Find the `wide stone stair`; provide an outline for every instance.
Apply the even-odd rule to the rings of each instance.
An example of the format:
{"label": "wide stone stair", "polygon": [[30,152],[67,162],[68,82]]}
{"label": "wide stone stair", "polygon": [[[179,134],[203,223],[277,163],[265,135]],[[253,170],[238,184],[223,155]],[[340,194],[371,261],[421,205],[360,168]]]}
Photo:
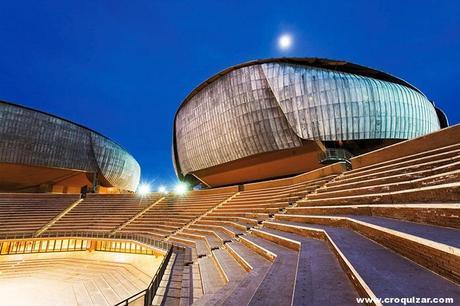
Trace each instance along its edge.
{"label": "wide stone stair", "polygon": [[[327,172],[318,177],[291,184],[243,190],[231,200],[207,213],[171,239],[189,248],[192,255],[191,262],[199,267],[202,297],[192,299],[195,304],[204,305],[356,305],[358,297],[382,298],[411,297],[451,298],[460,302],[460,171],[459,167],[460,145],[449,140],[446,145],[439,145],[439,141],[434,141],[432,146],[426,145],[418,151],[412,148],[407,152],[412,143],[408,141],[392,146],[389,152],[382,149],[365,157],[376,161],[349,171]],[[383,305],[377,299],[367,304]],[[456,125],[457,136],[460,141],[460,127]]]}

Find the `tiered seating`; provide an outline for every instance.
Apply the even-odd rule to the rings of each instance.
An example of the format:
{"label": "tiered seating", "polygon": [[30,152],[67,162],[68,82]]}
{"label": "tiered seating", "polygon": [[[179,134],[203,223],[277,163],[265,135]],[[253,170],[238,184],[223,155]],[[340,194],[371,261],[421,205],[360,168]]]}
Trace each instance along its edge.
{"label": "tiered seating", "polygon": [[152,305],[177,305],[182,304],[186,305],[190,304],[194,301],[190,299],[192,295],[190,286],[191,282],[189,279],[190,275],[189,276],[188,266],[185,266],[185,253],[183,248],[175,248],[167,267],[165,271],[165,275],[160,283],[160,285],[153,301]]}
{"label": "tiered seating", "polygon": [[235,192],[229,191],[210,193],[207,191],[190,191],[187,195],[179,196],[172,194],[168,195],[164,200],[160,202],[142,215],[132,221],[121,230],[124,232],[134,232],[147,233],[155,236],[158,238],[163,238],[173,233],[180,228],[214,207],[231,196]]}
{"label": "tiered seating", "polygon": [[429,155],[420,157],[420,154],[411,155],[344,173],[340,178],[328,184],[314,195],[310,195],[307,199],[297,204],[301,207],[308,206],[343,205],[358,204],[412,203],[457,202],[460,192],[460,144],[453,145],[421,153],[424,155],[428,153]]}
{"label": "tiered seating", "polygon": [[88,194],[86,198],[77,206],[66,214],[49,228],[48,231],[98,231],[111,232],[123,223],[150,205],[161,197],[161,194],[154,193],[146,197],[140,197],[134,194]]}
{"label": "tiered seating", "polygon": [[[460,145],[449,139],[447,145],[440,145],[439,140],[433,142],[433,147],[407,152],[406,147],[414,144],[409,141],[396,145],[391,154],[387,151],[377,152],[381,157],[369,156],[372,162],[331,179],[305,182],[296,195],[296,185],[243,191],[179,231],[177,235],[186,235],[195,254],[191,260],[200,267],[203,296],[194,302],[199,305],[214,304],[288,305],[292,304],[331,305],[356,305],[356,297],[450,297],[460,299],[460,183],[459,167]],[[395,156],[399,150],[402,156]],[[220,272],[220,277],[212,269]]]}
{"label": "tiered seating", "polygon": [[[331,174],[292,184],[279,180],[272,184],[252,184],[244,186],[249,190],[242,191],[207,213],[172,236],[173,241],[187,240],[187,245],[192,246],[192,262],[198,263],[201,274],[202,289],[204,296],[198,300],[198,304],[215,304],[223,300],[232,304],[237,303],[245,304],[252,299],[260,299],[261,303],[267,303],[263,296],[269,291],[284,292],[273,298],[273,302],[280,304],[287,301],[284,293],[292,292],[298,260],[297,251],[288,249],[272,244],[272,251],[263,250],[254,245],[253,240],[259,239],[246,235],[242,238],[235,239],[245,234],[249,230],[259,226],[263,221],[269,219],[273,214],[284,210],[306,195],[332,179],[337,174]],[[278,277],[286,280],[282,285],[274,281]],[[261,296],[254,295],[257,290]]]}
{"label": "tiered seating", "polygon": [[292,304],[329,305],[356,305],[356,297],[438,297],[460,299],[460,143],[451,138],[460,139],[460,125],[447,130],[450,138],[444,138],[445,130],[419,139],[405,142],[352,159],[353,170],[345,172],[340,164],[330,165],[302,177],[264,182],[237,187],[192,192],[181,197],[170,194],[152,205],[155,195],[148,200],[151,206],[134,208],[133,195],[91,195],[54,224],[51,230],[93,230],[135,232],[146,233],[184,247],[186,251],[174,253],[155,303],[157,305],[185,305],[193,303],[200,305],[288,305]]}
{"label": "tiered seating", "polygon": [[[317,215],[347,215],[357,217],[364,215],[379,217],[386,217],[404,220],[459,228],[460,221],[458,213],[460,196],[460,144],[454,144],[378,163],[346,172],[333,181],[326,184],[315,193],[298,202],[295,208],[288,209],[287,214]],[[371,220],[362,216],[361,220]]]}
{"label": "tiered seating", "polygon": [[[460,287],[454,283],[460,283],[460,230],[460,206],[454,203],[460,200],[459,188],[460,184],[459,167],[460,145],[456,144],[436,148],[380,162],[344,173],[298,202],[284,214],[275,214],[275,220],[264,222],[263,228],[252,231],[252,235],[295,249],[298,241],[302,249],[305,240],[314,237],[324,240],[334,252],[348,273],[354,277],[356,289],[363,295],[382,297],[403,296],[460,297]],[[323,272],[330,270],[327,266],[322,266]],[[439,226],[426,225],[426,223],[435,224]],[[401,146],[410,145],[404,142]]]}
{"label": "tiered seating", "polygon": [[79,199],[79,195],[36,194],[0,194],[0,234],[27,233],[31,235],[47,223],[70,205]]}
{"label": "tiered seating", "polygon": [[[224,241],[228,241],[233,237],[240,235],[268,218],[275,213],[282,211],[306,195],[322,185],[334,177],[333,175],[332,175],[313,180],[293,184],[242,191],[231,199],[224,203],[195,222],[186,230],[181,233],[183,235],[187,234],[191,238],[199,238],[205,236],[210,249],[218,248]],[[210,234],[209,229],[212,229],[216,235]]]}

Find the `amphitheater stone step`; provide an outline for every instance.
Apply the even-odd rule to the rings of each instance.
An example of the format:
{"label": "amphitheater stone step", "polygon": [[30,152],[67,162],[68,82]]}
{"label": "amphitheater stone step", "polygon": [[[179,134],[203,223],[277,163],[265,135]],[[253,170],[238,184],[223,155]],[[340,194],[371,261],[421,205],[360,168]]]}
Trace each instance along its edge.
{"label": "amphitheater stone step", "polygon": [[228,243],[226,248],[229,254],[231,254],[235,260],[241,264],[242,260],[245,261],[244,270],[248,271],[242,279],[237,281],[231,281],[224,287],[214,294],[203,298],[196,303],[196,305],[214,305],[218,304],[223,305],[246,305],[248,304],[257,288],[263,279],[270,266],[270,263],[243,245],[238,242],[235,241]]}
{"label": "amphitheater stone step", "polygon": [[427,268],[432,270],[454,281],[460,282],[460,250],[458,247],[459,237],[458,239],[459,230],[396,220],[379,217],[362,217],[363,221],[353,217],[286,215],[278,215],[275,219],[313,224],[353,229],[356,232],[389,248]]}
{"label": "amphitheater stone step", "polygon": [[262,231],[297,241],[301,242],[300,254],[298,263],[293,303],[295,305],[321,305],[325,306],[342,305],[356,305],[356,297],[359,297],[358,293],[344,271],[342,269],[336,257],[324,241],[305,237],[295,234],[268,228],[263,228]]}
{"label": "amphitheater stone step", "polygon": [[225,285],[225,280],[222,275],[218,271],[218,269],[215,264],[213,260],[210,256],[206,256],[198,259],[199,267],[203,286],[203,290],[204,294],[211,294],[216,292]]}
{"label": "amphitheater stone step", "polygon": [[194,224],[190,226],[191,231],[192,230],[197,229],[197,230],[208,231],[214,233],[221,243],[223,243],[226,241],[230,241],[232,237],[222,229],[220,229],[217,227],[212,227],[204,225]]}
{"label": "amphitheater stone step", "polygon": [[460,169],[460,162],[454,162],[443,166],[421,171],[417,171],[406,173],[398,173],[390,175],[384,175],[383,173],[376,178],[357,180],[353,182],[348,182],[339,180],[335,181],[333,185],[325,185],[324,187],[317,189],[318,193],[333,191],[337,190],[363,187],[368,186],[386,184],[417,179],[435,175],[442,174],[447,172],[451,172]]}
{"label": "amphitheater stone step", "polygon": [[292,225],[309,228],[313,230],[324,230],[354,268],[377,297],[383,298],[387,297],[406,296],[454,297],[455,300],[460,298],[460,287],[454,283],[441,276],[386,248],[379,244],[368,239],[352,230],[327,226],[283,221],[276,221],[282,224]]}
{"label": "amphitheater stone step", "polygon": [[346,217],[372,224],[395,230],[400,232],[405,233],[448,245],[460,249],[460,229],[456,229],[438,226],[429,225],[400,220],[396,220],[389,218],[373,216],[344,215],[343,217]]}
{"label": "amphitheater stone step", "polygon": [[[265,277],[257,289],[249,304],[250,305],[287,305],[291,304],[293,297],[293,290],[295,286],[295,278],[299,253],[295,251],[258,237],[248,235],[244,238],[277,255]],[[272,293],[276,291],[276,295]]]}
{"label": "amphitheater stone step", "polygon": [[451,184],[446,184],[392,192],[371,194],[367,195],[359,195],[343,197],[335,197],[323,199],[302,200],[297,203],[297,207],[310,206],[348,205],[367,204],[371,203],[376,204],[403,203],[427,203],[440,202],[453,203],[457,202],[460,197],[460,183],[449,183]]}
{"label": "amphitheater stone step", "polygon": [[394,159],[392,159],[382,162],[373,164],[368,166],[355,169],[344,173],[343,177],[350,177],[359,176],[364,174],[368,174],[376,171],[380,171],[384,169],[390,169],[399,168],[410,165],[415,165],[452,157],[457,156],[460,149],[460,144],[456,144],[454,145],[446,146],[444,147],[418,153]]}
{"label": "amphitheater stone step", "polygon": [[449,172],[443,173],[432,176],[425,177],[413,180],[397,182],[379,185],[370,185],[362,187],[352,188],[345,187],[341,189],[329,191],[328,188],[323,189],[321,193],[312,194],[307,197],[309,199],[318,199],[334,197],[340,197],[387,192],[392,192],[419,188],[421,187],[434,186],[442,184],[455,183],[460,181],[460,170],[456,170]]}
{"label": "amphitheater stone step", "polygon": [[460,229],[460,204],[449,203],[443,204],[430,203],[428,204],[396,204],[362,205],[325,206],[309,207],[296,207],[287,209],[287,214],[312,215],[350,215],[377,216],[429,224]]}
{"label": "amphitheater stone step", "polygon": [[217,249],[212,252],[219,266],[222,271],[227,282],[236,281],[240,281],[246,276],[246,272],[230,254],[224,249]]}

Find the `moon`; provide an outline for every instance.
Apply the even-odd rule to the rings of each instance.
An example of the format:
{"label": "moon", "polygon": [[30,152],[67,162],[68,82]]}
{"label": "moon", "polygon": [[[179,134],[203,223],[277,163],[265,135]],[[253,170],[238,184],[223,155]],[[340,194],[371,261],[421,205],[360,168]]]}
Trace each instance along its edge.
{"label": "moon", "polygon": [[279,37],[278,41],[278,45],[281,50],[286,50],[290,48],[292,44],[292,40],[293,40],[291,35],[289,34],[283,34]]}

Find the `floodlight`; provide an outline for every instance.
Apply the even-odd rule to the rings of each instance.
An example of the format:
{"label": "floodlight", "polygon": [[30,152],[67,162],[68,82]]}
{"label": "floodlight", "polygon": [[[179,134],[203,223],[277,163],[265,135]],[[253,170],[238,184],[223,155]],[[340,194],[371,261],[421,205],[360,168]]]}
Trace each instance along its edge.
{"label": "floodlight", "polygon": [[179,183],[175,186],[175,193],[179,195],[183,195],[187,192],[188,186],[186,183],[181,182]]}
{"label": "floodlight", "polygon": [[167,192],[167,190],[165,186],[161,186],[158,188],[158,192],[164,194],[168,193]]}
{"label": "floodlight", "polygon": [[151,189],[150,185],[143,183],[145,184],[141,184],[138,188],[137,192],[142,196],[144,196],[150,193]]}

